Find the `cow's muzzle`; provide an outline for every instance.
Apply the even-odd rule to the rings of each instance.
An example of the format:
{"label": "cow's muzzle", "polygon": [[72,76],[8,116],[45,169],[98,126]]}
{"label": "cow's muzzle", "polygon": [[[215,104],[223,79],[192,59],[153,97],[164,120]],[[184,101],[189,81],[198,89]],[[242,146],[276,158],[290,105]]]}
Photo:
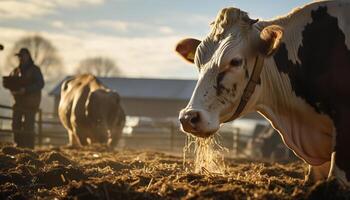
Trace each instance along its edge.
{"label": "cow's muzzle", "polygon": [[210,126],[213,123],[209,122],[208,117],[206,117],[204,112],[200,110],[190,109],[184,109],[180,112],[179,119],[183,131],[192,134],[196,136],[205,138],[208,137],[216,132],[218,128],[215,126],[214,128]]}

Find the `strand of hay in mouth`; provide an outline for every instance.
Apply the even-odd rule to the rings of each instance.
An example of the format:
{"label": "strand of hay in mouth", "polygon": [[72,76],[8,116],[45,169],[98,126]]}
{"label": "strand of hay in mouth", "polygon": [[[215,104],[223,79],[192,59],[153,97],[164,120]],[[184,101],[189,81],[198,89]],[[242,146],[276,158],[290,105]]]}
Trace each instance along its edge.
{"label": "strand of hay in mouth", "polygon": [[[203,138],[197,137],[187,134],[186,143],[183,149],[183,165],[186,171],[192,171],[196,173],[211,175],[213,173],[217,173],[222,174],[225,172],[226,168],[224,160],[224,153],[229,151],[227,148],[223,147],[219,141],[219,137],[216,133],[208,138]],[[186,162],[186,157],[192,157],[193,161],[192,165]]]}

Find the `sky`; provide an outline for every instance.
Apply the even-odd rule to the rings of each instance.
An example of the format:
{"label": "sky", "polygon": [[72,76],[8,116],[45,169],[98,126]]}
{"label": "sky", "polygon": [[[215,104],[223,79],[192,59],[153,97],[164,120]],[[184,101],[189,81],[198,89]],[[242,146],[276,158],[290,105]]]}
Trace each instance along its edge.
{"label": "sky", "polygon": [[195,79],[197,75],[196,68],[182,60],[173,50],[178,40],[188,37],[204,38],[209,31],[209,24],[214,20],[216,15],[222,8],[233,6],[248,12],[251,18],[269,19],[286,14],[296,7],[301,6],[312,0],[204,0],[44,0],[0,0],[0,43],[5,45],[5,50],[0,53],[0,67],[4,65],[4,61],[15,41],[24,36],[39,34],[48,39],[56,46],[63,61],[63,65],[67,74],[72,74],[80,60],[88,57],[105,56],[112,58],[118,65],[124,76],[137,77]]}

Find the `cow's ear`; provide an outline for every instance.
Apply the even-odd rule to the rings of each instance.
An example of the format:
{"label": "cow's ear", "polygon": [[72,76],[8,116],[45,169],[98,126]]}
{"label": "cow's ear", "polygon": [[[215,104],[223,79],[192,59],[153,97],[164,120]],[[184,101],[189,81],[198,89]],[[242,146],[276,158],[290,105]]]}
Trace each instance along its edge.
{"label": "cow's ear", "polygon": [[196,39],[190,38],[186,38],[188,39],[184,39],[177,43],[175,50],[180,54],[183,58],[192,63],[194,63],[194,59],[196,50],[198,46],[201,42],[201,41]]}
{"label": "cow's ear", "polygon": [[266,56],[270,56],[274,54],[277,50],[281,42],[281,40],[283,36],[283,28],[279,26],[275,25],[270,25],[272,26],[268,26],[263,29],[260,34],[259,47],[259,51],[262,55]]}

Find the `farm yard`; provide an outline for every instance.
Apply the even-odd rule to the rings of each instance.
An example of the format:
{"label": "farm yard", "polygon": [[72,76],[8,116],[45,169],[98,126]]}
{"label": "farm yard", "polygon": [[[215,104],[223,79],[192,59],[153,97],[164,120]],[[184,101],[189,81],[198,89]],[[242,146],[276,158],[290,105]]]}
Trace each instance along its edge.
{"label": "farm yard", "polygon": [[[194,173],[184,170],[182,157],[151,151],[137,151],[133,150],[109,151],[106,147],[97,145],[80,149],[58,148],[50,148],[38,149],[34,151],[6,146],[1,147],[0,160],[0,199],[129,199],[320,199],[327,193],[329,199],[349,199],[350,192],[343,192],[332,182],[327,184],[320,183],[310,188],[302,186],[306,165],[299,161],[288,163],[273,163],[253,161],[242,159],[226,159],[226,169],[223,175],[208,172],[200,173]],[[187,159],[187,164],[191,164],[191,159]]]}
{"label": "farm yard", "polygon": [[265,1],[221,0],[204,3],[198,0],[186,1],[163,1],[54,0],[40,5],[36,0],[0,1],[0,67],[2,86],[0,90],[0,200],[56,200],[191,199],[283,200],[287,199],[308,200],[350,200],[350,129],[348,125],[350,110],[350,80],[347,76],[350,72],[350,1],[330,0]]}

